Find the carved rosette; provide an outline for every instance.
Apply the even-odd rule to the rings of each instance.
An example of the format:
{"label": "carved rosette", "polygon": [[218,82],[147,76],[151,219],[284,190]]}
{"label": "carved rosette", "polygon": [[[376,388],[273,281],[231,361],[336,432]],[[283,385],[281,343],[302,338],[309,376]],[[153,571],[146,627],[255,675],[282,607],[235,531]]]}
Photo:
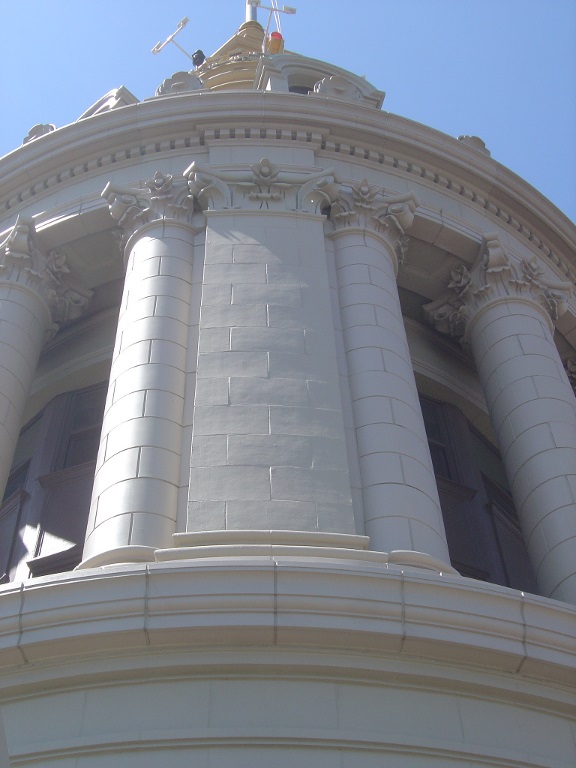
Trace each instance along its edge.
{"label": "carved rosette", "polygon": [[55,250],[45,254],[38,246],[33,219],[19,218],[13,228],[4,241],[0,243],[0,281],[21,285],[35,292],[45,303],[49,311],[53,324],[47,331],[47,337],[53,336],[60,324],[78,318],[84,310],[93,292],[73,285],[65,254]]}
{"label": "carved rosette", "polygon": [[567,301],[572,293],[573,285],[568,282],[555,282],[547,280],[535,257],[514,263],[505,252],[498,235],[487,235],[484,239],[476,266],[470,272],[463,264],[452,271],[447,293],[437,301],[426,306],[425,311],[437,330],[454,337],[462,337],[464,342],[468,322],[482,309],[494,301],[518,298],[534,303],[541,308],[550,320],[551,329],[567,307]]}
{"label": "carved rosette", "polygon": [[194,210],[194,201],[188,190],[186,181],[182,178],[176,179],[157,170],[152,179],[145,182],[145,188],[117,186],[110,182],[106,186],[101,195],[107,201],[111,215],[117,222],[122,234],[121,240],[123,247],[130,237],[147,224],[168,219],[191,223]]}
{"label": "carved rosette", "polygon": [[355,229],[368,230],[382,238],[397,260],[397,265],[402,262],[409,240],[407,232],[412,224],[418,203],[413,193],[397,196],[386,196],[380,187],[370,185],[366,179],[358,184],[340,188],[339,196],[331,208],[330,219],[334,226],[334,233]]}
{"label": "carved rosette", "polygon": [[188,180],[188,190],[204,211],[222,210],[274,211],[299,211],[317,214],[330,206],[337,197],[338,187],[333,169],[306,172],[299,169],[277,166],[266,158],[243,169],[224,170],[203,166],[195,162],[184,172]]}

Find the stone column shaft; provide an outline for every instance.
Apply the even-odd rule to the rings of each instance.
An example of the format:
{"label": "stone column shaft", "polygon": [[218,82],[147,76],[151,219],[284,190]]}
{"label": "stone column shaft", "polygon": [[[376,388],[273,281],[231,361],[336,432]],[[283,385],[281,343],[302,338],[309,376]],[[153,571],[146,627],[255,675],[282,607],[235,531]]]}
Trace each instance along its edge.
{"label": "stone column shaft", "polygon": [[464,334],[464,340],[471,346],[500,448],[510,486],[540,590],[546,596],[576,603],[576,401],[553,339],[553,324],[571,290],[571,285],[546,282],[535,261],[515,264],[507,257],[497,236],[488,236],[484,244],[480,262],[470,273],[463,267],[454,273],[450,287],[455,295],[448,303],[431,305],[432,315],[440,329]]}
{"label": "stone column shaft", "polygon": [[32,290],[10,282],[3,282],[0,277],[0,498],[3,496],[22,422],[23,414],[45,336],[51,325],[50,313],[42,299]]}
{"label": "stone column shaft", "polygon": [[9,474],[26,404],[43,344],[57,330],[57,322],[78,316],[88,300],[89,292],[80,293],[71,289],[67,277],[69,271],[63,256],[56,253],[44,254],[37,248],[33,221],[19,219],[5,241],[0,244],[0,500],[3,494]]}
{"label": "stone column shaft", "polygon": [[410,199],[378,206],[375,192],[365,183],[355,190],[352,207],[332,214],[337,227],[334,235],[340,307],[359,457],[366,531],[372,550],[410,550],[424,553],[448,565],[449,557],[437,489],[402,317],[396,282],[397,252],[404,229],[411,221],[415,203]]}
{"label": "stone column shaft", "polygon": [[[121,561],[154,560],[154,549],[170,546],[176,529],[179,487],[181,483],[182,427],[185,395],[192,279],[194,230],[188,222],[166,216],[166,206],[159,212],[155,209],[153,196],[150,208],[145,209],[144,223],[128,228],[134,232],[126,244],[127,268],[94,485],[83,567]],[[112,212],[118,195],[108,189]],[[166,182],[168,200],[172,198],[171,179]],[[157,175],[155,182],[161,184],[163,177]],[[148,182],[154,194],[154,183]]]}
{"label": "stone column shaft", "polygon": [[540,590],[546,595],[576,603],[576,402],[564,370],[549,327],[540,308],[532,303],[511,300],[491,305],[470,324],[467,335],[470,342],[505,465],[510,486]]}

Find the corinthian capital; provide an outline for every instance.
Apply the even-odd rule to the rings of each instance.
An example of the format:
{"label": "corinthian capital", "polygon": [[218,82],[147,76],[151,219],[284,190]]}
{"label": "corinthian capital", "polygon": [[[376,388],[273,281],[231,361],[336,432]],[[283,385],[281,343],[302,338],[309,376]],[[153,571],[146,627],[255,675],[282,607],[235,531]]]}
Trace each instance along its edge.
{"label": "corinthian capital", "polygon": [[412,193],[399,196],[386,196],[380,187],[370,185],[366,179],[358,184],[340,188],[338,199],[332,206],[330,217],[336,232],[354,229],[365,229],[373,232],[381,237],[395,254],[400,263],[405,251],[408,239],[406,234],[413,221],[418,202]]}
{"label": "corinthian capital", "polygon": [[266,158],[243,169],[219,169],[209,166],[203,166],[195,162],[186,170],[185,175],[188,179],[189,191],[203,210],[226,210],[231,209],[261,211],[302,211],[310,213],[320,213],[324,207],[328,208],[336,198],[338,189],[333,169],[310,171],[294,168],[278,166]]}
{"label": "corinthian capital", "polygon": [[188,191],[186,181],[182,178],[176,179],[172,176],[157,171],[152,179],[145,182],[145,188],[125,186],[118,186],[110,182],[106,186],[102,193],[102,197],[107,201],[112,216],[123,231],[125,240],[147,223],[168,219],[172,219],[190,222],[193,214],[193,200]]}
{"label": "corinthian capital", "polygon": [[484,238],[477,263],[470,272],[463,264],[452,271],[446,294],[438,300],[426,306],[425,311],[437,330],[455,337],[464,336],[469,321],[483,308],[495,301],[519,299],[533,303],[545,312],[552,327],[565,310],[573,288],[572,283],[546,280],[543,269],[539,266],[536,258],[513,262],[505,251],[497,235],[488,235]]}
{"label": "corinthian capital", "polygon": [[66,262],[66,256],[58,251],[52,251],[46,254],[38,247],[33,220],[19,217],[10,233],[0,244],[0,281],[14,283],[32,290],[45,302],[54,324],[50,332],[55,332],[59,324],[76,318],[81,314],[92,295],[92,291],[86,291],[72,284],[70,270]]}

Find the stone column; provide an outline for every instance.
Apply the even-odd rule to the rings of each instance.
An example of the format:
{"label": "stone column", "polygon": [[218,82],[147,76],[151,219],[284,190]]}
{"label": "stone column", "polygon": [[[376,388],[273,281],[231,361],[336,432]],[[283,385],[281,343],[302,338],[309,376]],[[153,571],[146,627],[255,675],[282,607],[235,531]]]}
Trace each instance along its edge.
{"label": "stone column", "polygon": [[403,322],[396,282],[396,275],[405,240],[405,233],[411,224],[417,205],[413,195],[385,199],[377,188],[364,181],[341,196],[331,211],[341,317],[359,458],[366,532],[372,549],[387,551],[405,550],[404,563],[415,563],[423,560],[415,553],[423,553],[445,565],[445,570],[451,570],[439,499]]}
{"label": "stone column", "polygon": [[427,310],[439,330],[460,336],[471,347],[503,458],[510,486],[540,590],[545,595],[576,604],[576,401],[553,339],[554,322],[564,309],[572,284],[547,281],[536,260],[513,261],[506,253],[497,235],[489,235],[484,241],[479,261],[470,273],[463,265],[453,272],[449,296],[429,306]]}
{"label": "stone column", "polygon": [[182,430],[185,394],[192,278],[194,229],[192,225],[193,205],[185,182],[157,172],[145,190],[107,186],[102,195],[109,203],[111,214],[125,233],[126,275],[111,372],[82,567],[111,563],[154,560],[154,549],[169,546],[176,528],[179,489],[187,478],[181,480]]}
{"label": "stone column", "polygon": [[37,245],[33,220],[19,218],[11,232],[0,245],[0,499],[2,498],[10,470],[25,408],[42,346],[57,331],[58,323],[79,316],[91,293],[72,289],[64,256],[55,252],[44,254]]}
{"label": "stone column", "polygon": [[345,444],[323,226],[322,204],[329,205],[337,188],[329,172],[279,168],[266,159],[243,170],[229,171],[194,165],[188,171],[191,189],[206,213],[207,226],[193,430],[188,525],[185,543],[223,541],[282,541],[316,544],[321,534],[345,534],[343,546],[352,546],[349,535],[355,533]]}

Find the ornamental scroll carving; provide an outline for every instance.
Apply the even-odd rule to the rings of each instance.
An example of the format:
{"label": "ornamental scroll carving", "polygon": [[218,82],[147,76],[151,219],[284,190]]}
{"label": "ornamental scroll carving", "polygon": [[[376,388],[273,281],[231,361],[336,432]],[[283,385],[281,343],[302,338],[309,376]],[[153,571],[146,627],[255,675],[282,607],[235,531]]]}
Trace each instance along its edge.
{"label": "ornamental scroll carving", "polygon": [[477,264],[470,272],[463,264],[452,270],[447,293],[437,301],[425,306],[425,312],[436,329],[453,337],[464,337],[469,320],[483,307],[496,300],[519,298],[532,302],[542,308],[553,326],[566,309],[573,287],[569,282],[551,281],[546,279],[544,270],[540,267],[536,258],[513,262],[503,248],[498,235],[487,235],[484,239]]}
{"label": "ornamental scroll carving", "polygon": [[156,89],[155,96],[161,96],[196,91],[204,88],[204,84],[198,75],[193,72],[187,71],[179,71],[163,81],[161,85]]}
{"label": "ornamental scroll carving", "polygon": [[338,198],[331,207],[330,219],[334,226],[335,233],[354,229],[369,230],[383,239],[394,254],[398,263],[402,263],[409,240],[407,232],[413,222],[418,203],[413,193],[396,196],[386,196],[382,188],[370,185],[365,178],[360,184],[340,187]]}
{"label": "ornamental scroll carving", "polygon": [[0,281],[18,284],[33,291],[42,298],[49,310],[54,325],[46,332],[49,338],[54,335],[60,324],[78,318],[84,310],[92,295],[92,291],[82,289],[72,284],[70,271],[64,254],[55,249],[46,254],[38,247],[34,223],[32,219],[19,217],[11,231],[0,245]]}
{"label": "ornamental scroll carving", "polygon": [[348,80],[338,75],[335,75],[326,77],[314,84],[314,93],[330,97],[353,102],[362,102],[362,93],[355,85]]}
{"label": "ornamental scroll carving", "polygon": [[191,223],[194,210],[194,201],[184,178],[175,178],[157,171],[152,178],[145,182],[145,188],[116,185],[108,182],[101,196],[107,201],[111,215],[117,222],[122,232],[122,244],[124,245],[130,236],[147,223],[168,219],[172,219]]}
{"label": "ornamental scroll carving", "polygon": [[333,169],[306,172],[300,169],[276,165],[266,158],[259,162],[251,165],[244,169],[229,169],[223,170],[201,165],[195,162],[185,172],[188,182],[189,191],[203,210],[225,210],[230,209],[260,211],[301,211],[309,213],[321,213],[324,208],[328,208],[336,198],[338,193],[338,186]]}

